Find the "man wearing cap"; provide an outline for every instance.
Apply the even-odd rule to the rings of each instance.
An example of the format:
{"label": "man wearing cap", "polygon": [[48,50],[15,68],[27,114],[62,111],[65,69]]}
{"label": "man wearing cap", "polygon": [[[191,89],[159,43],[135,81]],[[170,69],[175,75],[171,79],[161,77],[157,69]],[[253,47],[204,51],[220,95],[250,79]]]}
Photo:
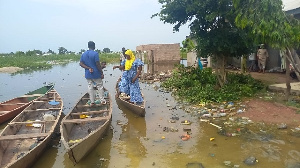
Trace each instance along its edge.
{"label": "man wearing cap", "polygon": [[266,61],[269,56],[268,53],[267,49],[266,49],[264,44],[261,44],[260,47],[257,52],[258,62],[259,72],[263,72],[264,73],[265,71]]}

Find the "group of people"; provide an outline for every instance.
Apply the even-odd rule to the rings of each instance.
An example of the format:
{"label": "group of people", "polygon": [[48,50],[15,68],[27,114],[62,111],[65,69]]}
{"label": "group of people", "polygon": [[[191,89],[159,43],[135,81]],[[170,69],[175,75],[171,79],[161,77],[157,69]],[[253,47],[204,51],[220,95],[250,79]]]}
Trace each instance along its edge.
{"label": "group of people", "polygon": [[[123,46],[120,61],[120,65],[112,67],[114,69],[119,68],[123,73],[120,81],[118,85],[121,92],[125,94],[130,96],[130,102],[137,104],[141,103],[144,101],[142,97],[139,85],[139,81],[138,79],[140,75],[144,64],[140,59],[136,58],[131,50],[127,49],[127,51]],[[85,77],[88,83],[88,91],[90,98],[91,106],[95,105],[96,92],[98,93],[101,104],[105,104],[103,82],[102,80],[104,79],[103,68],[105,68],[106,63],[100,63],[99,54],[95,50],[95,43],[92,41],[88,41],[88,50],[84,52],[81,56],[80,61],[80,66],[85,69]],[[93,88],[96,87],[97,91]]]}

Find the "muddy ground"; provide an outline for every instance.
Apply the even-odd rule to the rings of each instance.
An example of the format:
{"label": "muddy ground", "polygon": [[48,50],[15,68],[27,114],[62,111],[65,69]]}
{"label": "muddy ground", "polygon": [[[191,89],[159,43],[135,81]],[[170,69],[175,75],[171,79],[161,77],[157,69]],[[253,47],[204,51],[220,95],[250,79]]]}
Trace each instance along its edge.
{"label": "muddy ground", "polygon": [[[239,116],[248,117],[253,121],[259,122],[263,122],[273,124],[277,124],[284,123],[291,126],[300,126],[300,109],[293,107],[286,106],[283,102],[284,97],[284,93],[270,93],[269,96],[260,97],[248,100],[244,103],[247,105],[248,109],[245,113],[238,114]],[[285,74],[279,73],[263,73],[265,74],[254,72],[249,73],[253,78],[258,79],[268,84],[277,84],[286,82]],[[299,82],[296,80],[291,80],[291,82]]]}

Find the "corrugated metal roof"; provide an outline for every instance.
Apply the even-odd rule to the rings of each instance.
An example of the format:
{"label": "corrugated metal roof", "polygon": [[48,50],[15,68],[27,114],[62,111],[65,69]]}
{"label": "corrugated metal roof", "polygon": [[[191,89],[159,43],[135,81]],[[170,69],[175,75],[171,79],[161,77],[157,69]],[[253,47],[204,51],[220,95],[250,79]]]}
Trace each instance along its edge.
{"label": "corrugated metal roof", "polygon": [[284,11],[288,11],[293,10],[299,8],[300,8],[300,0],[282,0],[284,8]]}

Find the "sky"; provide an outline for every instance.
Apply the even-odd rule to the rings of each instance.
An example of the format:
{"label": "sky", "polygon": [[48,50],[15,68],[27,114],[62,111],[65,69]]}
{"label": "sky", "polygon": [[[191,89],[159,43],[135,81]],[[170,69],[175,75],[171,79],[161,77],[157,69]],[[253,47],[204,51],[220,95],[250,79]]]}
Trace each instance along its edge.
{"label": "sky", "polygon": [[112,51],[121,51],[122,46],[128,49],[135,50],[136,46],[150,44],[168,44],[181,43],[190,32],[188,25],[184,25],[178,32],[173,32],[173,25],[166,23],[165,25],[158,17],[150,18],[154,14],[160,12],[162,5],[158,3],[158,0],[0,0],[0,53],[7,53],[19,51],[39,50],[46,52],[50,49],[57,53],[59,47],[64,47],[69,51],[78,52],[82,49],[87,49],[87,41],[94,41],[96,44],[96,49],[103,50],[103,48],[108,48]]}

